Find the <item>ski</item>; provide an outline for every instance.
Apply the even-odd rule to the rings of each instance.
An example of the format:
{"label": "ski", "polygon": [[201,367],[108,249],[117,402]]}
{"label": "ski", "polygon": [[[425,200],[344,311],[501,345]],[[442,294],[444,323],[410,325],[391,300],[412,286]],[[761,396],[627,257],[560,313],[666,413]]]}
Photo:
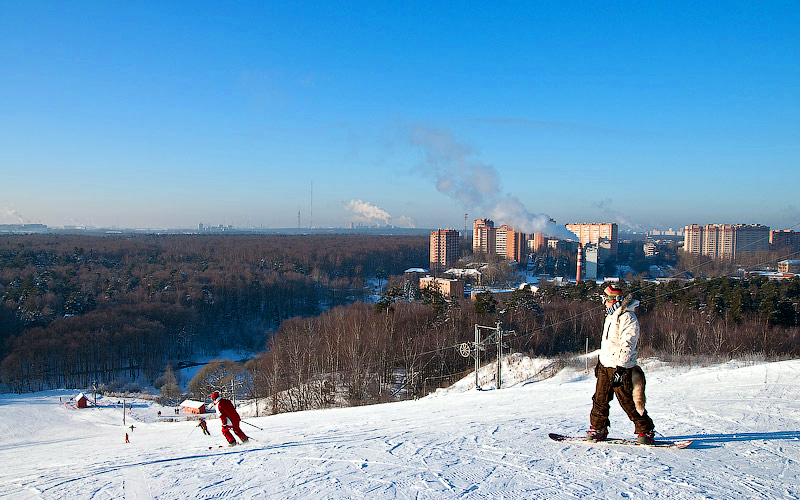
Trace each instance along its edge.
{"label": "ski", "polygon": [[230,449],[235,449],[243,447],[247,447],[247,445],[252,444],[259,443],[261,442],[253,438],[249,438],[247,442],[238,442],[234,445],[227,444],[219,445],[208,446],[209,451],[210,450],[223,448]]}
{"label": "ski", "polygon": [[611,438],[601,441],[591,441],[581,436],[567,436],[554,433],[549,434],[550,439],[559,442],[580,444],[597,445],[626,446],[632,446],[648,448],[659,448],[680,449],[688,447],[693,441],[692,440],[678,441],[657,440],[652,444],[639,444],[636,440],[617,438]]}

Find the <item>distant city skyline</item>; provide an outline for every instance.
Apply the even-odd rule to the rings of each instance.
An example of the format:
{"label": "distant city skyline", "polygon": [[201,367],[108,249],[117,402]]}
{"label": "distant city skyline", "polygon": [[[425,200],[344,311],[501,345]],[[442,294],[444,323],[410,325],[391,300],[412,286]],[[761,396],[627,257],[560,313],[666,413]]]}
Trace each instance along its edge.
{"label": "distant city skyline", "polygon": [[604,5],[472,3],[413,5],[379,2],[365,4],[219,3],[200,2],[91,4],[19,2],[6,5],[0,20],[0,65],[0,224],[26,223],[131,228],[196,228],[198,224],[292,229],[302,227],[345,227],[355,224],[464,230],[464,219],[489,218],[530,233],[578,222],[616,222],[621,230],[678,229],[691,224],[762,224],[778,230],[800,226],[797,183],[800,160],[800,3],[642,5],[639,1]]}

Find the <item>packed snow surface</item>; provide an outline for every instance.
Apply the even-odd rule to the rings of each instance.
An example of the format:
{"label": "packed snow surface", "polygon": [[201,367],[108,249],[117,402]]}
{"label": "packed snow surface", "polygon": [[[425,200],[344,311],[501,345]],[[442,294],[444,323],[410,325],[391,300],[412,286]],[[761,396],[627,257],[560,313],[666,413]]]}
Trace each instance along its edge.
{"label": "packed snow surface", "polygon": [[[98,398],[97,407],[77,410],[62,402],[78,392],[55,391],[22,395],[0,394],[0,499],[199,499],[222,498],[341,499],[562,499],[585,498],[751,499],[800,498],[800,360],[769,363],[730,363],[705,367],[679,367],[646,360],[648,409],[663,437],[676,440],[694,439],[690,448],[676,450],[555,443],[547,438],[547,433],[580,434],[587,428],[595,377],[571,366],[542,381],[531,375],[512,377],[508,389],[475,391],[462,381],[460,390],[442,391],[417,401],[246,418],[264,431],[244,424],[243,430],[259,441],[240,446],[218,448],[223,442],[218,419],[208,420],[212,436],[204,436],[193,421],[166,421],[175,411],[136,400],[123,428],[122,411],[115,398]],[[632,437],[633,427],[615,401],[611,411],[613,437]],[[541,372],[547,362],[516,360],[521,369]]]}

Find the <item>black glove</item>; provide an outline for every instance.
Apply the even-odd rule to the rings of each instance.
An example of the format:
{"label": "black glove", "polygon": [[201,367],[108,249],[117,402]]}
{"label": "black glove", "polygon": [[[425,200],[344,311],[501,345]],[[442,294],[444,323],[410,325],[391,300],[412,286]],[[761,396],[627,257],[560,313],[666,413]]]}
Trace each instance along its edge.
{"label": "black glove", "polygon": [[612,380],[612,387],[619,387],[622,385],[623,381],[623,375],[625,371],[625,369],[621,367],[617,367],[613,375]]}
{"label": "black glove", "polygon": [[595,367],[594,372],[596,378],[600,377],[599,376],[599,374],[600,364],[599,359]]}

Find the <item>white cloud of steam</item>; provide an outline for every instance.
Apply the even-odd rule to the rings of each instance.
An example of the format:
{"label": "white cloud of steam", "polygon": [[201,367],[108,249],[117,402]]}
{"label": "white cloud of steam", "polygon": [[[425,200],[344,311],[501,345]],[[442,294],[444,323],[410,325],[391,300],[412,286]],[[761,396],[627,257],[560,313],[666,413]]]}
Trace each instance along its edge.
{"label": "white cloud of steam", "polygon": [[344,205],[344,208],[355,215],[358,222],[370,223],[381,222],[385,225],[391,224],[402,227],[415,227],[414,222],[410,217],[404,216],[393,218],[388,212],[377,206],[368,202],[364,201],[360,200],[351,200]]}
{"label": "white cloud of steam", "polygon": [[13,209],[8,207],[4,207],[3,212],[4,217],[9,218],[13,218],[17,219],[19,223],[24,224],[26,223],[26,221],[17,211]]}
{"label": "white cloud of steam", "polygon": [[398,217],[394,217],[391,219],[392,225],[399,227],[410,228],[416,228],[415,222],[412,217],[406,216],[400,216]]}
{"label": "white cloud of steam", "polygon": [[500,224],[507,224],[513,228],[526,233],[541,233],[546,236],[555,237],[562,239],[569,239],[576,240],[579,238],[575,234],[567,230],[564,225],[558,225],[549,215],[541,213],[537,214],[531,213],[527,209],[516,197],[509,195],[505,195],[496,201],[495,205],[489,209],[491,219]]}
{"label": "white cloud of steam", "polygon": [[564,239],[576,239],[576,235],[566,230],[565,226],[554,223],[549,215],[531,213],[518,198],[501,192],[498,172],[492,165],[469,159],[473,152],[471,148],[456,141],[450,132],[419,126],[412,129],[409,135],[409,142],[422,151],[424,158],[423,170],[434,177],[437,190],[460,202],[473,212],[486,214],[498,224],[506,224],[521,231],[531,233],[535,232]]}
{"label": "white cloud of steam", "polygon": [[457,200],[461,201],[464,206],[479,206],[494,197],[499,190],[499,182],[497,172],[493,166],[475,161],[470,161],[468,157],[474,153],[470,148],[455,141],[450,132],[446,131],[436,130],[418,126],[411,130],[409,138],[412,145],[419,148],[424,153],[424,168],[427,173],[434,176],[437,190]]}

